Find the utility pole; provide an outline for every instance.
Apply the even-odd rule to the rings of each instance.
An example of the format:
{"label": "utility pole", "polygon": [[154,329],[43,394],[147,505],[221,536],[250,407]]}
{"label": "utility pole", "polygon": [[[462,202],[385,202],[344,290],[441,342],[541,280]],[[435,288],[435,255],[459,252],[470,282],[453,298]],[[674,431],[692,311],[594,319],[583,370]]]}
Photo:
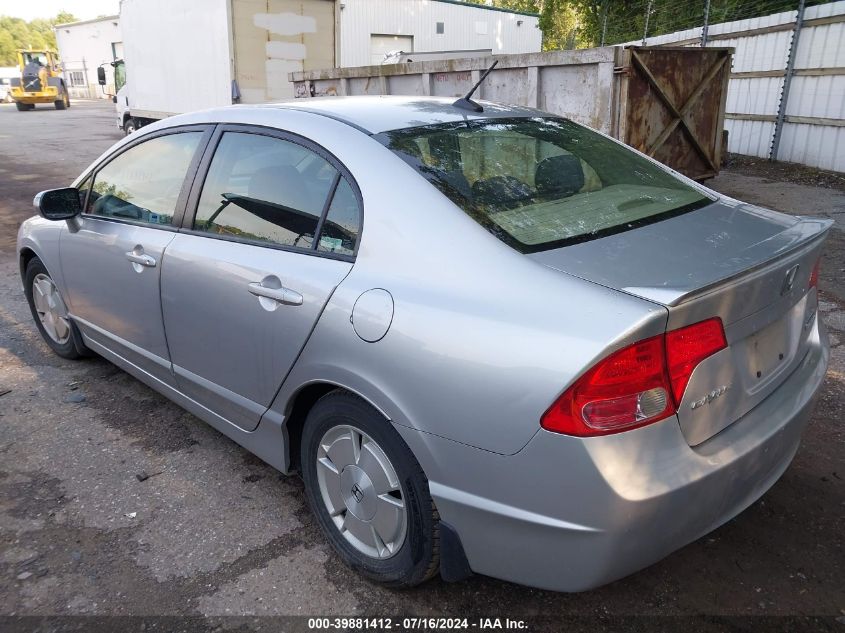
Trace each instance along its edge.
{"label": "utility pole", "polygon": [[607,8],[608,0],[604,0],[602,10],[603,15],[602,20],[602,29],[600,45],[602,48],[605,44],[606,38],[608,10]]}
{"label": "utility pole", "polygon": [[642,46],[646,46],[646,44],[650,14],[652,9],[653,0],[649,0],[646,11],[645,20],[644,31],[643,35]]}
{"label": "utility pole", "polygon": [[710,0],[705,0],[704,18],[701,37],[701,47],[706,47],[707,42],[708,28],[709,24],[709,20]]}
{"label": "utility pole", "polygon": [[793,33],[780,101],[773,134],[772,144],[769,157],[769,161],[777,161],[779,147],[785,116],[794,69],[800,34],[803,24],[805,4],[805,0],[799,0],[799,4],[795,23]]}

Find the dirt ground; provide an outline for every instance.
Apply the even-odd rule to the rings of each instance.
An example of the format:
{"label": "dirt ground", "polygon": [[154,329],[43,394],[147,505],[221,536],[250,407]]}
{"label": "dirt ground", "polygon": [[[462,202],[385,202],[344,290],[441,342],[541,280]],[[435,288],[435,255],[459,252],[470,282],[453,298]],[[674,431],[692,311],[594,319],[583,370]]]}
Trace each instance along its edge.
{"label": "dirt ground", "polygon": [[[479,576],[451,585],[437,579],[411,591],[395,592],[367,583],[343,566],[333,554],[309,514],[299,480],[282,476],[218,433],[102,359],[69,362],[52,355],[35,330],[22,293],[13,246],[19,221],[32,214],[31,198],[38,190],[68,184],[88,163],[119,138],[110,103],[79,103],[64,113],[42,108],[24,114],[0,105],[0,449],[0,629],[11,630],[111,630],[291,629],[308,630],[305,620],[230,620],[226,616],[364,615],[527,618],[528,630],[654,629],[699,631],[818,630],[845,631],[845,520],[845,239],[845,193],[833,174],[791,182],[783,176],[795,169],[737,160],[708,185],[731,196],[794,213],[826,215],[837,222],[822,262],[822,310],[834,344],[831,365],[815,415],[793,464],[771,491],[736,519],[649,568],[598,590],[570,595],[539,591]],[[36,616],[84,616],[135,616],[124,620],[105,619],[37,620]],[[224,616],[217,620],[141,619],[137,616]]]}

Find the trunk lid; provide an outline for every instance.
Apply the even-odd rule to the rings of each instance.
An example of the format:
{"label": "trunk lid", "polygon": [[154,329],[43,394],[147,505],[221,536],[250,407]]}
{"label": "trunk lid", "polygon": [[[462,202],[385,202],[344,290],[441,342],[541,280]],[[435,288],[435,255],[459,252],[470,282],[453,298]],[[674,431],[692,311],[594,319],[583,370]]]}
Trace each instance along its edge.
{"label": "trunk lid", "polygon": [[678,419],[687,442],[694,447],[736,421],[773,392],[801,362],[813,337],[818,335],[816,324],[817,297],[815,291],[808,291],[811,272],[818,259],[830,220],[791,216],[729,200],[721,200],[706,207],[662,221],[592,241],[529,255],[536,261],[563,272],[666,306],[668,313],[667,329],[671,330],[715,316],[721,317],[729,346],[701,363],[694,371],[678,408]]}

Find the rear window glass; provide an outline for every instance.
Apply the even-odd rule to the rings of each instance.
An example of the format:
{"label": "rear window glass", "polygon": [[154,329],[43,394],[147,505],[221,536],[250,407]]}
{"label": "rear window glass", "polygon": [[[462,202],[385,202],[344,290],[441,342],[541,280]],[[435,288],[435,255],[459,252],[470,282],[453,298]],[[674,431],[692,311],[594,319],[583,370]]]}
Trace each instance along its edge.
{"label": "rear window glass", "polygon": [[633,152],[593,131],[565,119],[551,118],[496,119],[395,130],[375,137],[397,154],[469,215],[501,240],[523,253],[537,252],[618,232],[702,206],[710,201],[702,193]]}

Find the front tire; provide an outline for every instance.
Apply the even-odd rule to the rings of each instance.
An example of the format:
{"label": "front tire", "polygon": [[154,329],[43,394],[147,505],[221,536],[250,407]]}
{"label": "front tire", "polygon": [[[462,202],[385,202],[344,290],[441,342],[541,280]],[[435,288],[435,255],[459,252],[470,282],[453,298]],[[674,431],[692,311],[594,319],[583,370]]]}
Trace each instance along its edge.
{"label": "front tire", "polygon": [[129,117],[124,124],[123,128],[126,136],[128,136],[135,132],[138,128],[137,121],[133,118]]}
{"label": "front tire", "polygon": [[439,569],[439,516],[430,495],[427,478],[412,453],[388,420],[359,398],[343,390],[336,390],[321,398],[309,412],[303,431],[301,447],[301,466],[307,499],[321,529],[335,550],[346,564],[366,578],[391,587],[402,588],[418,585],[436,575]]}
{"label": "front tire", "polygon": [[19,102],[15,102],[17,110],[20,111],[26,111],[33,110],[35,106],[33,105],[35,104],[30,104]]}
{"label": "front tire", "polygon": [[55,101],[54,104],[56,110],[65,110],[70,105],[69,100],[67,93],[64,93],[61,99]]}
{"label": "front tire", "polygon": [[24,285],[26,297],[37,328],[45,341],[56,354],[67,359],[75,360],[88,355],[88,351],[76,326],[68,315],[66,306],[48,271],[40,259],[35,257],[28,263],[24,277]]}

